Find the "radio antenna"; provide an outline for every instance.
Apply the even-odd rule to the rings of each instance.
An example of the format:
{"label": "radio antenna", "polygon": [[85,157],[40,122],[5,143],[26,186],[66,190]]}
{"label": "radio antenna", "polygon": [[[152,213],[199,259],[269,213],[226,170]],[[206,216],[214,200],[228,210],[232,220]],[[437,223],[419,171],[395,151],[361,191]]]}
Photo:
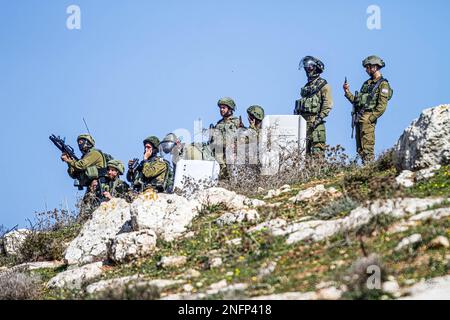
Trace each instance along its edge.
{"label": "radio antenna", "polygon": [[84,117],[83,116],[83,121],[86,127],[88,134],[91,135],[90,131]]}

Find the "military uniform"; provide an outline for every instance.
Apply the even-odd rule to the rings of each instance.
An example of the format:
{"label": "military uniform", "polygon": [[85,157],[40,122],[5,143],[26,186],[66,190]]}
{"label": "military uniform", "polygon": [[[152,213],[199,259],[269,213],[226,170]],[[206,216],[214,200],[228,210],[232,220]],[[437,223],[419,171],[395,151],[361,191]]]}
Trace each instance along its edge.
{"label": "military uniform", "polygon": [[112,179],[108,176],[102,185],[101,190],[104,192],[108,192],[112,197],[117,198],[122,198],[128,200],[129,198],[129,185],[118,177],[124,173],[124,166],[122,162],[118,160],[110,160],[107,165],[108,168],[113,168],[117,170],[119,176],[114,179]]}
{"label": "military uniform", "polygon": [[318,71],[313,78],[308,77],[309,81],[301,90],[301,99],[297,100],[294,112],[295,115],[300,115],[307,121],[307,143],[306,150],[307,154],[318,153],[316,152],[322,153],[325,151],[326,143],[326,131],[323,119],[327,117],[332,109],[333,103],[331,86],[327,82],[326,80],[320,77],[320,73],[322,73],[324,68],[323,63],[319,60],[313,57],[307,56],[301,62],[311,59],[315,64]]}
{"label": "military uniform", "polygon": [[[215,159],[216,159],[220,166],[220,178],[225,179],[229,177],[229,167],[226,160],[234,164],[234,159],[227,159],[226,154],[229,147],[233,147],[232,155],[236,155],[236,145],[235,140],[238,129],[241,127],[241,122],[238,117],[231,116],[224,117],[216,123],[216,125],[212,126],[212,135],[210,141]],[[223,98],[218,101],[218,106],[225,105],[234,111],[236,107],[234,101],[230,98]]]}
{"label": "military uniform", "polygon": [[155,150],[152,156],[147,160],[142,160],[135,172],[128,170],[127,179],[133,185],[133,189],[137,191],[143,191],[150,188],[154,189],[157,192],[165,192],[171,187],[167,185],[171,179],[170,175],[172,172],[169,163],[157,155],[157,151],[160,143],[158,138],[153,136],[145,139],[144,141],[144,145],[148,142],[150,142]]}
{"label": "military uniform", "polygon": [[[375,133],[375,127],[378,119],[385,112],[387,105],[393,94],[393,91],[388,82],[381,74],[378,78],[368,80],[363,84],[359,93],[357,91],[354,96],[350,91],[345,92],[345,96],[354,106],[354,111],[356,115],[356,121],[355,125],[356,133],[356,145],[357,151],[364,162],[373,161],[374,157]],[[380,68],[384,67],[384,62],[379,58],[375,56],[370,56],[362,62],[364,67],[368,64],[378,64]]]}

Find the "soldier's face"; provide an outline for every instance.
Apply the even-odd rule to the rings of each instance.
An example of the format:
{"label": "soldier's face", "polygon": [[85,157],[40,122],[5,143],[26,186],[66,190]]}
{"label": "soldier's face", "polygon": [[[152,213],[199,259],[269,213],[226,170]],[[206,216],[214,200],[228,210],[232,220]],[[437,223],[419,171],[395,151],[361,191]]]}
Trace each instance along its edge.
{"label": "soldier's face", "polygon": [[145,152],[147,152],[152,153],[153,149],[152,145],[150,143],[146,143],[144,147],[145,148]]}
{"label": "soldier's face", "polygon": [[108,169],[107,174],[110,179],[113,180],[117,178],[119,174],[118,170],[114,168],[110,167],[108,167]]}
{"label": "soldier's face", "polygon": [[224,105],[220,105],[219,108],[221,116],[223,117],[228,115],[230,110],[228,106]]}
{"label": "soldier's face", "polygon": [[374,65],[366,65],[366,71],[369,76],[371,76],[377,72],[378,70],[378,66]]}

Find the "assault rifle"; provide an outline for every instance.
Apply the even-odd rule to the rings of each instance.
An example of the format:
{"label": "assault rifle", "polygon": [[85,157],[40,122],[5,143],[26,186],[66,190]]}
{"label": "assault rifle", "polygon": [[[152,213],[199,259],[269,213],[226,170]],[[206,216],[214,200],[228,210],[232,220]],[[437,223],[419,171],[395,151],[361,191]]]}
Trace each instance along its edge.
{"label": "assault rifle", "polygon": [[72,159],[76,161],[80,160],[79,159],[75,154],[74,149],[70,146],[65,143],[65,138],[63,139],[60,138],[60,136],[55,136],[53,133],[49,138],[53,143],[61,152],[66,154]]}

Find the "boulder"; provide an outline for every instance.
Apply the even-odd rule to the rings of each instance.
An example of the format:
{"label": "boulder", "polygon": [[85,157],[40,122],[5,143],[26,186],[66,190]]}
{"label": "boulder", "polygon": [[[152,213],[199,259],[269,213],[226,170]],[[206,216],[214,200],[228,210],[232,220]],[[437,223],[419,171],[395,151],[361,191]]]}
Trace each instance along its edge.
{"label": "boulder", "polygon": [[172,241],[182,236],[191,222],[198,214],[199,203],[195,200],[189,200],[181,196],[173,194],[157,194],[151,198],[145,193],[140,195],[131,205],[131,224],[134,231],[149,229],[153,230],[157,236],[167,241]]}
{"label": "boulder", "polygon": [[100,207],[94,211],[92,218],[85,223],[80,233],[69,245],[65,253],[65,261],[69,264],[84,264],[103,260],[107,258],[107,252],[110,239],[115,238],[117,234],[129,228],[130,212],[130,205],[123,199],[115,198],[107,202],[102,203]]}
{"label": "boulder", "polygon": [[258,212],[254,209],[241,209],[241,210],[234,212],[229,212],[225,213],[216,220],[216,223],[220,226],[230,225],[235,223],[248,222],[253,222],[258,221],[260,217]]}
{"label": "boulder", "polygon": [[396,251],[400,251],[406,248],[413,246],[413,245],[422,241],[422,237],[421,234],[414,234],[401,240],[398,244],[394,250]]}
{"label": "boulder", "polygon": [[182,280],[159,279],[147,280],[141,276],[135,275],[125,277],[106,280],[99,281],[92,284],[86,287],[86,291],[88,294],[95,295],[101,294],[110,291],[114,291],[115,294],[119,296],[125,296],[124,292],[128,289],[148,288],[152,287],[159,291],[164,290],[164,289],[175,285],[180,285],[186,282]]}
{"label": "boulder", "polygon": [[298,203],[306,201],[314,201],[325,195],[335,198],[339,197],[341,194],[336,189],[332,187],[327,189],[321,184],[318,185],[301,191],[294,197],[290,198],[290,201],[294,203]]}
{"label": "boulder", "polygon": [[408,215],[413,215],[426,209],[432,206],[440,204],[446,200],[442,198],[429,198],[423,199],[411,198],[399,199],[378,200],[370,202],[351,211],[349,215],[340,219],[330,220],[313,220],[302,222],[298,222],[288,223],[284,220],[279,218],[267,221],[249,229],[247,232],[253,232],[267,229],[273,236],[288,236],[286,241],[288,245],[301,241],[309,240],[314,241],[320,241],[330,237],[340,232],[344,232],[354,230],[370,222],[373,217],[383,214],[389,215],[395,218],[402,218]]}
{"label": "boulder", "polygon": [[108,258],[114,262],[119,263],[128,262],[138,258],[150,255],[155,250],[157,237],[154,231],[149,229],[145,229],[145,230],[121,234],[118,235],[112,242],[109,248],[108,253]]}
{"label": "boulder", "polygon": [[165,269],[172,268],[177,268],[181,267],[185,265],[187,261],[187,257],[185,256],[163,256],[158,264],[160,267]]}
{"label": "boulder", "polygon": [[54,277],[47,283],[47,287],[51,289],[57,289],[55,288],[64,289],[81,289],[83,285],[88,283],[102,274],[103,270],[102,268],[103,264],[102,262],[96,262],[94,263],[88,264],[78,268],[72,269],[62,272],[58,274]]}
{"label": "boulder", "polygon": [[20,229],[13,231],[9,232],[3,236],[3,246],[2,244],[3,252],[4,254],[12,256],[16,256],[20,255],[20,249],[25,241],[27,237],[31,232],[30,230],[26,229]]}
{"label": "boulder", "polygon": [[414,172],[413,172],[409,170],[403,170],[395,179],[397,184],[407,188],[412,187],[414,184],[415,176]]}
{"label": "boulder", "polygon": [[223,188],[215,187],[201,191],[198,195],[197,199],[202,206],[223,205],[228,209],[232,211],[235,211],[251,207],[257,207],[265,205],[264,201],[256,199],[251,199],[243,195],[239,195],[235,192]]}
{"label": "boulder", "polygon": [[407,289],[403,290],[403,293],[408,296],[401,298],[401,300],[450,300],[450,275],[448,275],[443,277],[435,278],[420,282]]}
{"label": "boulder", "polygon": [[450,105],[447,104],[423,110],[419,118],[413,121],[410,126],[405,129],[394,148],[394,159],[396,165],[399,170],[410,170],[414,171],[436,165],[445,165],[450,163]]}

